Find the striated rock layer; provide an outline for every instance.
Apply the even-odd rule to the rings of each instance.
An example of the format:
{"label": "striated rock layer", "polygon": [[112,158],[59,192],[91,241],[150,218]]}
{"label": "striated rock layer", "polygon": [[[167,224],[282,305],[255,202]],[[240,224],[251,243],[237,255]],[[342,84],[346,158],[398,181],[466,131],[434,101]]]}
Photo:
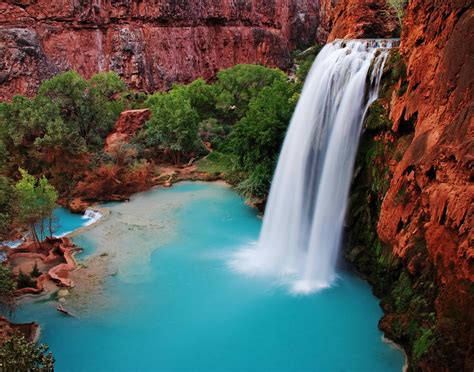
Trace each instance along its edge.
{"label": "striated rock layer", "polygon": [[286,69],[290,62],[290,50],[296,45],[314,42],[319,16],[316,2],[309,0],[233,1],[227,0],[211,0],[179,1],[174,0],[118,1],[107,0],[99,3],[92,1],[60,0],[51,1],[39,0],[8,0],[0,5],[0,99],[10,99],[14,93],[33,94],[40,81],[58,72],[73,69],[87,77],[97,72],[112,70],[120,74],[132,88],[149,91],[168,87],[174,82],[187,82],[199,76],[210,78],[220,69],[240,63],[259,63]]}
{"label": "striated rock layer", "polygon": [[291,64],[290,51],[296,47],[301,47],[339,37],[392,37],[396,26],[385,5],[385,0],[255,0],[243,1],[221,0],[144,0],[107,0],[99,2],[88,0],[6,0],[0,4],[0,99],[9,99],[15,94],[33,95],[40,82],[61,71],[76,70],[87,78],[97,72],[113,70],[123,77],[131,88],[148,91],[169,88],[173,82],[188,82],[198,77],[211,78],[221,69],[240,63],[255,63],[287,69]]}

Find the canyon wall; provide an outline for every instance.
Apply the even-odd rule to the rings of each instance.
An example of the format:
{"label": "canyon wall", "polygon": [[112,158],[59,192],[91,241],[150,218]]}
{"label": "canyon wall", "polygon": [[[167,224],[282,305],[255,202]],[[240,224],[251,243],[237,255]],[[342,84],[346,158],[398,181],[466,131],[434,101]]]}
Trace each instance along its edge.
{"label": "canyon wall", "polygon": [[17,93],[33,94],[41,81],[60,71],[75,70],[87,77],[97,72],[112,70],[120,74],[132,88],[149,91],[170,87],[173,82],[188,82],[198,77],[210,78],[220,69],[240,63],[257,63],[288,69],[290,62],[290,50],[296,46],[314,42],[320,18],[316,2],[311,0],[261,0],[243,1],[217,0],[53,0],[8,0],[0,4],[0,99],[8,99]]}
{"label": "canyon wall", "polygon": [[390,338],[403,345],[408,354],[412,370],[435,371],[472,371],[474,367],[473,347],[474,343],[474,233],[474,183],[474,47],[470,41],[474,39],[474,8],[470,0],[410,0],[404,17],[400,49],[392,51],[384,76],[379,100],[371,107],[365,126],[351,198],[354,202],[349,217],[349,242],[346,256],[370,280],[376,294],[381,297],[384,315],[378,325]]}
{"label": "canyon wall", "polygon": [[401,83],[399,93],[392,96],[391,115],[394,131],[400,133],[413,132],[413,140],[394,169],[390,187],[382,205],[378,229],[381,240],[390,245],[397,256],[407,258],[406,262],[411,273],[418,277],[424,266],[414,263],[421,243],[427,250],[426,261],[434,265],[434,280],[438,288],[434,304],[437,322],[435,332],[438,338],[432,341],[436,350],[426,359],[427,369],[435,370],[436,365],[455,370],[472,370],[474,363],[473,350],[467,345],[474,345],[474,296],[473,292],[474,274],[474,211],[473,207],[474,195],[474,61],[474,9],[470,0],[411,0],[407,9],[402,37],[401,53],[406,63],[406,79]]}
{"label": "canyon wall", "polygon": [[6,0],[0,4],[0,99],[10,99],[15,94],[34,94],[40,82],[62,71],[75,70],[87,77],[102,71],[114,70],[133,88],[146,91],[169,88],[174,82],[189,82],[198,77],[211,78],[221,69],[240,63],[257,63],[272,67],[289,68],[291,63],[291,50],[338,37],[382,37],[393,36],[396,26],[385,5],[386,0],[90,0]]}

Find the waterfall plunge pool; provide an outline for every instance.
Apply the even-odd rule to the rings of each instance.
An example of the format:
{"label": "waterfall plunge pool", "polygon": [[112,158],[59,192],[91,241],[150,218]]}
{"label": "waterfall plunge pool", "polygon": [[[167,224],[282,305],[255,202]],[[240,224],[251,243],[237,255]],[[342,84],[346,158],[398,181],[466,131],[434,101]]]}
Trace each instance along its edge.
{"label": "waterfall plunge pool", "polygon": [[261,222],[254,209],[248,207],[231,188],[217,184],[184,182],[167,189],[157,189],[135,195],[130,202],[104,205],[111,210],[110,217],[74,238],[77,243],[85,246],[85,253],[77,258],[84,260],[85,270],[94,268],[95,263],[105,259],[106,265],[95,273],[99,278],[90,294],[72,292],[63,305],[74,310],[79,318],[67,317],[56,311],[56,302],[40,300],[22,305],[16,313],[15,321],[37,321],[41,326],[41,342],[47,342],[56,357],[56,371],[385,371],[401,371],[404,362],[403,353],[383,342],[377,323],[382,313],[367,283],[350,273],[339,273],[340,278],[333,287],[311,295],[291,295],[287,289],[261,277],[255,278],[243,276],[229,269],[228,260],[238,249],[258,238]]}

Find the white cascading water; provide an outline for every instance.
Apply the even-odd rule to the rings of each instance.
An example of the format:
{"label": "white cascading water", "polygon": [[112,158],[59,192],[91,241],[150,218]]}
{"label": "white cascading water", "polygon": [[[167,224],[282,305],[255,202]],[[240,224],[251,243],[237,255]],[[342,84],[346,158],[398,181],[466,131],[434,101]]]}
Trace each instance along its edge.
{"label": "white cascading water", "polygon": [[291,278],[293,291],[305,293],[328,287],[335,278],[335,269],[343,228],[354,164],[363,121],[368,107],[377,97],[383,67],[393,40],[338,40],[325,46],[320,52],[309,73],[286,135],[272,183],[259,241],[255,247],[238,252],[230,264],[237,270],[253,274],[270,273],[286,279]]}
{"label": "white cascading water", "polygon": [[82,217],[83,219],[87,220],[84,224],[84,226],[88,226],[91,225],[99,220],[102,216],[102,214],[98,211],[90,209],[87,209]]}

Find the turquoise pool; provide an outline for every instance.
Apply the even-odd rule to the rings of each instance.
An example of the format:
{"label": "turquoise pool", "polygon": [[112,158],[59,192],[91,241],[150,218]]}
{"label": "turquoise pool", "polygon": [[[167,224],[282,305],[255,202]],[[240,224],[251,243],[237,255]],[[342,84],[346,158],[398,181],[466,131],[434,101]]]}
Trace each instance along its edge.
{"label": "turquoise pool", "polygon": [[404,361],[402,353],[382,341],[382,335],[376,325],[382,313],[367,283],[350,273],[342,272],[336,286],[313,295],[297,296],[290,294],[286,288],[266,279],[242,276],[229,269],[228,260],[236,250],[257,239],[262,222],[254,210],[246,205],[231,189],[223,185],[185,182],[168,189],[159,189],[136,195],[127,203],[110,204],[111,216],[76,238],[76,242],[85,245],[83,257],[86,266],[101,257],[108,260],[109,267],[103,283],[107,295],[87,304],[86,310],[77,310],[78,319],[64,316],[55,310],[55,303],[41,301],[23,305],[16,313],[16,321],[38,321],[42,328],[41,341],[48,343],[55,355],[57,371],[401,371]]}

